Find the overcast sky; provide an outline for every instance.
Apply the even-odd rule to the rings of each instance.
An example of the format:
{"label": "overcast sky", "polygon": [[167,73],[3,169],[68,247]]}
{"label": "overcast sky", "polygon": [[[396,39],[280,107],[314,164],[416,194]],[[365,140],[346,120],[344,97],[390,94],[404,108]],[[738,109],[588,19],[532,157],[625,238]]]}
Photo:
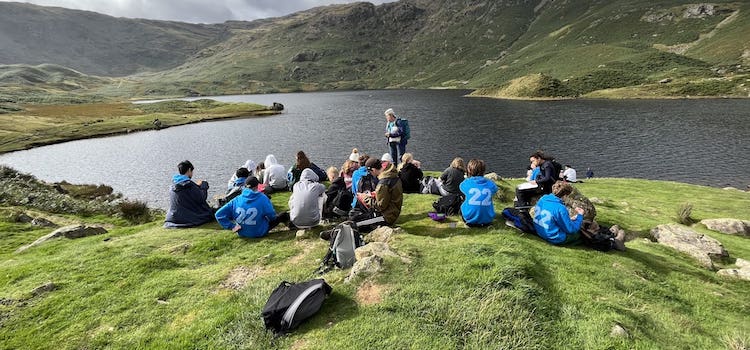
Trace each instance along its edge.
{"label": "overcast sky", "polygon": [[[54,6],[93,11],[119,17],[143,18],[200,23],[221,23],[227,20],[251,20],[284,15],[318,6],[340,3],[346,3],[357,2],[352,0],[31,0],[25,1],[19,1],[48,6]],[[377,4],[396,0],[370,0],[370,2]]]}

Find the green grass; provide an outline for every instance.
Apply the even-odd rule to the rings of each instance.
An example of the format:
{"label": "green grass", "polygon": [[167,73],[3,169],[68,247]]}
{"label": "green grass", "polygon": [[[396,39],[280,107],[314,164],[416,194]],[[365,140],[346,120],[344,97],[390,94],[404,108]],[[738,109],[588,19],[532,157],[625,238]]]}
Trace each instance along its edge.
{"label": "green grass", "polygon": [[[407,195],[398,225],[406,231],[391,243],[394,250],[411,258],[411,265],[387,258],[384,272],[369,280],[345,284],[346,271],[334,271],[324,276],[335,290],[320,312],[291,335],[275,339],[263,329],[259,312],[272,290],[283,280],[298,281],[311,278],[326,249],[326,242],[316,239],[296,241],[293,232],[281,231],[259,240],[242,239],[212,223],[196,229],[165,230],[159,221],[131,227],[101,216],[85,220],[115,224],[108,234],[72,241],[59,239],[16,255],[12,251],[48,232],[23,224],[0,222],[0,298],[19,301],[0,303],[0,344],[7,348],[208,348],[251,349],[272,348],[319,349],[340,346],[351,348],[483,349],[488,348],[546,349],[550,348],[637,349],[729,348],[750,343],[750,324],[746,323],[750,309],[749,282],[719,278],[686,255],[638,237],[629,243],[626,253],[601,253],[580,247],[557,247],[504,226],[500,219],[490,229],[451,228],[426,218],[435,195]],[[692,218],[731,217],[750,220],[750,194],[669,182],[616,179],[595,179],[576,186],[587,196],[600,198],[598,221],[607,225],[618,224],[635,235],[645,236],[652,226],[676,221],[676,209],[687,200],[694,204]],[[733,257],[750,258],[749,238],[724,235],[696,228],[721,241]],[[236,291],[221,287],[229,272],[241,266],[251,275],[245,288]],[[627,328],[631,336],[617,339],[607,336],[615,323]],[[51,280],[58,289],[33,297],[29,291]],[[275,194],[272,199],[278,210],[285,210],[288,194]],[[497,212],[510,203],[494,203]]]}

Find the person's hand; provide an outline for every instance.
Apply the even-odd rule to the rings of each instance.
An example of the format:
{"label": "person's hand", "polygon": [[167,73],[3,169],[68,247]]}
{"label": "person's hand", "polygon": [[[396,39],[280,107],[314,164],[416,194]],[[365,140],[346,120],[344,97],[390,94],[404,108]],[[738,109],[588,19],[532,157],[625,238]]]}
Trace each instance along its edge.
{"label": "person's hand", "polygon": [[195,180],[194,182],[199,186],[201,186],[203,182],[203,180]]}
{"label": "person's hand", "polygon": [[233,227],[232,232],[236,233],[242,229],[241,225],[237,224],[236,224],[234,228]]}
{"label": "person's hand", "polygon": [[389,133],[385,133],[385,137],[389,137]]}
{"label": "person's hand", "polygon": [[575,210],[579,215],[584,215],[585,211],[581,208],[580,207],[576,207]]}

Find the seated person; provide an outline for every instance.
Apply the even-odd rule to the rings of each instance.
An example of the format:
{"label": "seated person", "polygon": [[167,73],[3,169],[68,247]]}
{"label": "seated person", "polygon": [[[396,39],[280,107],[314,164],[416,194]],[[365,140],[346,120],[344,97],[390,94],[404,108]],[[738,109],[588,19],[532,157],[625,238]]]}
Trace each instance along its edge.
{"label": "seated person", "polygon": [[394,225],[400,215],[402,209],[403,199],[403,193],[401,180],[399,179],[395,164],[391,164],[384,170],[382,170],[382,165],[380,160],[372,158],[366,162],[366,168],[369,173],[379,179],[377,186],[372,196],[372,202],[376,210],[382,214],[385,221],[388,225]]}
{"label": "seated person", "polygon": [[235,173],[233,177],[235,179],[232,184],[227,190],[226,194],[236,191],[239,189],[241,193],[243,188],[244,190],[246,180],[250,175],[250,171],[244,167],[240,167]]}
{"label": "seated person", "polygon": [[[358,161],[354,161],[347,159],[342,166],[342,170],[341,171],[340,176],[344,181],[347,189],[351,189],[353,179],[352,179],[354,171],[356,171],[359,167]],[[329,180],[333,180],[332,179],[329,175]]]}
{"label": "seated person", "polygon": [[263,177],[264,191],[268,193],[271,193],[275,191],[287,191],[287,173],[282,165],[280,165],[274,155],[268,155],[264,163]]}
{"label": "seated person", "polygon": [[584,210],[578,207],[574,209],[578,214],[572,219],[561,198],[572,191],[571,185],[561,182],[557,182],[552,187],[552,193],[543,195],[537,203],[534,209],[534,224],[537,234],[549,243],[557,245],[579,241],[579,231],[583,222]]}
{"label": "seated person", "polygon": [[308,168],[303,170],[299,181],[293,185],[293,192],[289,200],[290,216],[291,223],[298,228],[309,228],[319,225],[321,219],[323,207],[326,198],[324,185],[318,182],[318,177],[313,170]]}
{"label": "seated person", "polygon": [[421,189],[421,181],[424,176],[422,171],[415,163],[412,153],[405,153],[402,157],[402,162],[398,165],[399,177],[401,179],[404,193],[420,193]]}
{"label": "seated person", "polygon": [[539,175],[531,181],[538,186],[541,194],[548,194],[552,192],[552,185],[559,179],[559,174],[555,174],[555,168],[552,162],[552,159],[544,155],[543,151],[536,151],[529,157],[533,168],[535,166],[539,168]]}
{"label": "seated person", "polygon": [[241,237],[256,238],[265,236],[272,229],[280,223],[289,221],[289,213],[283,213],[277,216],[269,198],[264,194],[258,190],[259,181],[254,175],[247,178],[245,188],[240,196],[236,197],[218,210],[215,215],[217,221],[224,229],[231,229]]}
{"label": "seated person", "polygon": [[461,206],[461,213],[463,221],[470,227],[485,227],[491,225],[494,219],[495,215],[494,205],[492,199],[498,188],[494,182],[484,177],[486,166],[483,160],[473,159],[467,163],[467,177],[460,185],[460,189],[465,198]]}
{"label": "seated person", "polygon": [[441,188],[445,193],[442,195],[446,195],[450,193],[455,194],[460,194],[461,192],[459,185],[464,181],[465,177],[465,171],[464,160],[459,157],[455,157],[452,161],[449,167],[440,175],[440,179],[442,183]]}
{"label": "seated person", "polygon": [[346,188],[346,184],[344,178],[340,176],[338,170],[334,167],[327,168],[327,174],[332,183],[326,191],[326,199],[323,211],[323,216],[326,218],[335,218],[346,215],[351,208],[352,196],[353,196],[349,189]]}
{"label": "seated person", "polygon": [[564,167],[563,178],[565,181],[574,183],[577,182],[577,174],[576,170],[571,167],[572,166],[566,164]]}
{"label": "seated person", "polygon": [[381,158],[381,170],[383,170],[391,164],[395,162],[394,161],[392,155],[389,153],[384,153]]}
{"label": "seated person", "polygon": [[206,200],[207,200],[209,185],[206,181],[198,180],[194,182],[192,179],[194,168],[192,164],[187,160],[178,164],[178,168],[179,174],[173,175],[173,183],[170,194],[170,206],[167,212],[164,227],[169,228],[176,228],[195,227],[210,222],[213,218],[213,214]]}
{"label": "seated person", "polygon": [[532,170],[530,177],[530,181],[520,184],[516,189],[515,208],[522,210],[527,210],[533,206],[538,198],[543,194],[547,194],[551,192],[551,186],[557,179],[554,173],[554,167],[551,161],[547,159],[541,151],[537,151],[531,155],[529,159]]}
{"label": "seated person", "polygon": [[[354,197],[352,201],[352,208],[357,206],[357,193],[369,192],[374,191],[377,184],[377,178],[371,175],[366,166],[366,162],[370,159],[368,155],[364,155],[360,156],[360,162],[359,160],[360,167],[356,170],[354,172],[352,176],[352,185],[351,190]],[[365,181],[361,181],[364,177]]]}
{"label": "seated person", "polygon": [[304,169],[312,169],[315,173],[320,182],[329,180],[326,175],[318,166],[311,162],[303,151],[298,151],[296,155],[296,160],[294,165],[289,169],[288,174],[288,186],[290,190],[293,188],[294,184],[300,180],[301,174]]}
{"label": "seated person", "polygon": [[[247,160],[240,168],[244,168],[244,169],[248,170],[248,176],[253,175],[256,170],[256,166],[255,162],[251,160]],[[227,187],[228,190],[230,190],[234,187],[236,187],[235,183],[237,179],[236,173],[232,175],[232,176],[228,182]],[[241,185],[239,186],[244,187],[244,180],[243,180]]]}

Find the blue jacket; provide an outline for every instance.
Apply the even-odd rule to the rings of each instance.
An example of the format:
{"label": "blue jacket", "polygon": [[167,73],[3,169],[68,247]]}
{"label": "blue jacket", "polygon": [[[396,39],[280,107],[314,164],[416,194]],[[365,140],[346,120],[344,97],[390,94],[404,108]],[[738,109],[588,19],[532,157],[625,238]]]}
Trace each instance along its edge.
{"label": "blue jacket", "polygon": [[232,229],[237,223],[242,227],[238,234],[243,237],[255,238],[265,236],[269,230],[269,223],[276,218],[276,214],[270,200],[265,194],[246,188],[241,195],[233,199],[216,212],[215,217],[219,224],[226,229]]}
{"label": "blue jacket", "polygon": [[539,199],[535,208],[534,224],[537,233],[540,237],[553,244],[561,244],[565,242],[568,235],[575,234],[581,227],[583,220],[583,215],[577,215],[575,221],[572,221],[566,208],[561,199],[552,194],[546,194]]}
{"label": "blue jacket", "polygon": [[206,202],[209,185],[205,180],[200,187],[188,177],[184,175],[177,174],[173,176],[173,184],[170,193],[170,206],[167,212],[164,227],[169,228],[177,228],[198,226],[210,222],[213,218],[212,211]]}
{"label": "blue jacket", "polygon": [[496,184],[492,181],[481,176],[474,176],[466,179],[460,184],[459,188],[464,195],[465,199],[461,206],[461,211],[464,221],[469,224],[477,224],[481,225],[491,223],[494,219],[495,215],[494,206],[492,200],[493,196],[498,190]]}
{"label": "blue jacket", "polygon": [[352,183],[351,190],[354,195],[354,198],[352,204],[352,208],[356,207],[357,201],[357,185],[360,179],[368,173],[367,168],[364,166],[360,166],[358,169],[353,172],[352,177]]}

